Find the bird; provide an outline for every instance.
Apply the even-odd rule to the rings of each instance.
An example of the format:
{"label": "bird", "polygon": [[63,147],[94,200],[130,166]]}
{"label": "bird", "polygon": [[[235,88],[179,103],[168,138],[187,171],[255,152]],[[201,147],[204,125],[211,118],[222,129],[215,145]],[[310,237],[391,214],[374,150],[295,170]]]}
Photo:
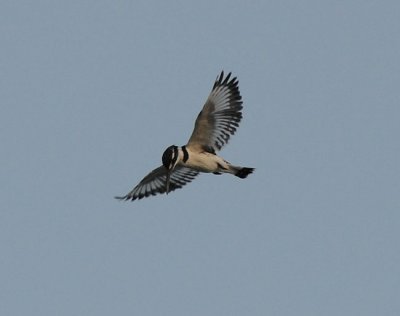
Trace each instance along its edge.
{"label": "bird", "polygon": [[163,153],[161,166],[153,170],[140,181],[130,192],[123,196],[114,197],[120,200],[132,201],[159,194],[168,193],[181,188],[192,181],[201,173],[212,173],[218,175],[227,173],[243,179],[253,172],[255,168],[237,166],[230,163],[217,154],[228,142],[237,129],[242,118],[242,98],[239,89],[237,77],[233,77],[230,71],[225,77],[223,69],[213,84],[211,92],[196,119],[193,131],[186,145],[181,146],[171,145]]}

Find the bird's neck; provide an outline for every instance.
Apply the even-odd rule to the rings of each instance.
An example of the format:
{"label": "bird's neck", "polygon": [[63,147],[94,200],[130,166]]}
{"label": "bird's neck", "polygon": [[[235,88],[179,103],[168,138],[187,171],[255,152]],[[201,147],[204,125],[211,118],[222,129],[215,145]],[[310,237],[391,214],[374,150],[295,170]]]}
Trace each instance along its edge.
{"label": "bird's neck", "polygon": [[180,146],[182,147],[177,147],[177,158],[174,164],[173,168],[175,168],[178,164],[182,162],[182,163],[186,163],[189,158],[189,153],[186,147],[187,146]]}
{"label": "bird's neck", "polygon": [[175,166],[180,162],[186,163],[189,158],[189,153],[186,147],[187,146],[180,146],[182,147],[178,147],[178,157],[176,161]]}
{"label": "bird's neck", "polygon": [[180,160],[182,160],[185,164],[186,162],[189,158],[189,154],[187,149],[186,146],[181,146],[179,149],[179,155]]}

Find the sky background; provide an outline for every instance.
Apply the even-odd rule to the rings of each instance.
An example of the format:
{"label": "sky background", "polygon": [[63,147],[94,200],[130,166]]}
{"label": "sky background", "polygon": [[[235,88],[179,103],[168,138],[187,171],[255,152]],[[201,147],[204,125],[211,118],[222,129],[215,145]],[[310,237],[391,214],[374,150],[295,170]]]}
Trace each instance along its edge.
{"label": "sky background", "polygon": [[[0,315],[10,315],[400,315],[400,38],[400,1],[192,1],[16,1],[0,1],[0,153]],[[151,170],[160,165],[162,152],[171,144],[184,145],[192,131],[194,121],[222,68],[238,77],[244,104],[242,126],[220,154],[233,163],[257,168],[245,181],[231,176],[200,175],[193,183],[167,196],[163,195],[133,202],[119,202],[112,197],[126,194]]]}

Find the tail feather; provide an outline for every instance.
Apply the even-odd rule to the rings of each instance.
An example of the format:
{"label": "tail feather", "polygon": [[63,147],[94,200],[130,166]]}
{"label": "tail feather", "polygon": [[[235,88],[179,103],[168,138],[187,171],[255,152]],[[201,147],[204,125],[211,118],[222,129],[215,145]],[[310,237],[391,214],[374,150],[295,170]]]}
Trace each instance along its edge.
{"label": "tail feather", "polygon": [[231,166],[234,172],[233,174],[238,177],[243,179],[245,178],[254,171],[254,168],[244,167]]}

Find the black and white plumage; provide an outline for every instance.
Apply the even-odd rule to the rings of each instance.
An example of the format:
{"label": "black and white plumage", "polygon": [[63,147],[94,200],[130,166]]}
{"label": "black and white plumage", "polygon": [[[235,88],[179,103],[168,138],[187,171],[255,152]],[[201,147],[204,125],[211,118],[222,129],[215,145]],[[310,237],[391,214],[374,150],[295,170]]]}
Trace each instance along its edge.
{"label": "black and white plumage", "polygon": [[215,82],[211,92],[196,120],[194,129],[188,143],[184,146],[179,147],[174,145],[168,147],[164,152],[162,158],[162,166],[155,169],[142,179],[138,185],[130,192],[124,196],[115,198],[125,200],[134,200],[139,199],[160,193],[168,193],[182,187],[193,180],[200,172],[212,173],[216,174],[229,173],[241,178],[246,178],[249,174],[253,172],[254,168],[250,168],[237,166],[231,164],[216,154],[223,146],[227,144],[230,138],[236,131],[242,118],[242,99],[239,91],[237,77],[231,78],[231,72],[225,78],[223,70]]}
{"label": "black and white plumage", "polygon": [[228,141],[230,136],[234,134],[242,118],[241,111],[243,107],[236,77],[229,81],[231,72],[223,79],[223,71],[215,82],[212,90],[202,110],[197,117],[194,130],[189,140],[188,145],[194,146],[199,145],[206,145],[211,147],[215,151],[220,150]]}

